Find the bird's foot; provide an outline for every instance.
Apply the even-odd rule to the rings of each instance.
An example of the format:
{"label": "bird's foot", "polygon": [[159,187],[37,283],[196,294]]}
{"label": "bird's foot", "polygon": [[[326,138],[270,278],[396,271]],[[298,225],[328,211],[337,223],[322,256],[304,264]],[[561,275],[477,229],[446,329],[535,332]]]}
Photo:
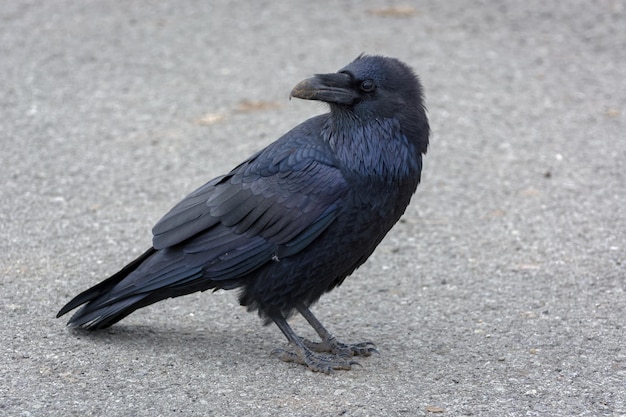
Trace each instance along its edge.
{"label": "bird's foot", "polygon": [[330,336],[330,337],[320,342],[314,342],[304,338],[300,338],[305,346],[313,351],[318,353],[327,352],[340,357],[363,356],[370,356],[374,353],[379,354],[374,343],[370,341],[359,343],[347,344],[337,341],[334,336]]}
{"label": "bird's foot", "polygon": [[352,355],[323,355],[317,352],[314,352],[306,348],[302,348],[295,346],[294,350],[276,349],[272,352],[272,356],[274,356],[285,362],[292,362],[304,365],[313,371],[331,374],[336,370],[350,370],[354,364],[360,366],[358,362],[350,359]]}

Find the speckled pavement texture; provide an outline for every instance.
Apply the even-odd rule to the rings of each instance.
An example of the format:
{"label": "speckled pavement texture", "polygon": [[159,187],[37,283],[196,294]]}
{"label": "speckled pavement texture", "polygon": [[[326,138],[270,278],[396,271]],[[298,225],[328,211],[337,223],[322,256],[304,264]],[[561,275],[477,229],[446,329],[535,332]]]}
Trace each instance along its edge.
{"label": "speckled pavement texture", "polygon": [[[254,2],[182,1],[4,1],[0,6],[0,290],[1,416],[626,416],[626,168],[626,5],[623,1],[503,2],[420,1],[394,4],[381,1]],[[67,330],[55,312],[74,295],[112,274],[150,245],[150,227],[177,201],[200,184],[224,172],[301,121],[325,111],[323,104],[287,99],[293,85],[312,74],[338,70],[362,52],[395,56],[413,66],[424,84],[433,134],[420,187],[404,217],[364,266],[312,309],[342,341],[375,341],[381,355],[360,359],[362,367],[328,376],[271,358],[272,349],[287,345],[282,333],[238,305],[235,292],[201,293],[159,303],[134,314],[107,331],[91,334]],[[296,330],[311,337],[307,324],[299,317],[291,321]]]}

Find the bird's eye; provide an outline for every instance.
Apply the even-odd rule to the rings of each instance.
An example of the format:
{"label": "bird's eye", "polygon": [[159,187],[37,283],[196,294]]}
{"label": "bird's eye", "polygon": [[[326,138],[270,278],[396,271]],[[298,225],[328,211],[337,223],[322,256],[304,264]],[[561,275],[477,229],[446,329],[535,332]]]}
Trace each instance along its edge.
{"label": "bird's eye", "polygon": [[373,91],[377,88],[376,87],[375,83],[371,80],[368,79],[361,82],[360,87],[360,89],[364,92],[368,93]]}

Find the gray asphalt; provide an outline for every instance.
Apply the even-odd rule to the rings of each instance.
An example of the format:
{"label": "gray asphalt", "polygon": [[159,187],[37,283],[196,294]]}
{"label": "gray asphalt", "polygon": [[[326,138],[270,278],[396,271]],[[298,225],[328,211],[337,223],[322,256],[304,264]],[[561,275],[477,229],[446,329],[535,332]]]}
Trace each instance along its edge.
{"label": "gray asphalt", "polygon": [[[0,416],[436,416],[626,416],[626,213],[626,6],[620,1],[407,2],[393,8],[383,1],[256,2],[144,1],[132,2],[6,1],[0,4],[0,274],[0,353]],[[323,104],[287,99],[291,86],[314,73],[335,71],[363,52],[396,56],[414,67],[424,83],[433,133],[421,186],[402,220],[363,267],[313,308],[321,320],[344,341],[374,340],[381,354],[361,361],[362,367],[328,376],[271,358],[270,351],[287,344],[276,326],[263,327],[258,318],[238,305],[235,292],[195,294],[142,309],[107,331],[94,334],[68,331],[54,313],[72,296],[107,277],[148,247],[151,227],[174,203],[205,181],[224,172],[301,121],[325,111]],[[300,333],[311,335],[302,318],[291,322]]]}

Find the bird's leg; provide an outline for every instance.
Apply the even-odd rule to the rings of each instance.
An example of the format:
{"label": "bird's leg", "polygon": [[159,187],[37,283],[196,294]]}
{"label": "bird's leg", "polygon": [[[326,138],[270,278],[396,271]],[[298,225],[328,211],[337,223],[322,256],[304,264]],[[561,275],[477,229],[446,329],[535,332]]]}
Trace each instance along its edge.
{"label": "bird's leg", "polygon": [[296,308],[300,313],[308,322],[318,334],[322,340],[321,342],[313,342],[303,338],[300,339],[306,347],[316,352],[328,352],[339,357],[364,356],[369,356],[373,353],[378,353],[373,342],[369,341],[360,343],[350,344],[341,343],[326,329],[307,307],[300,305]]}
{"label": "bird's leg", "polygon": [[275,349],[271,354],[286,362],[293,362],[305,365],[313,371],[331,374],[335,369],[346,370],[350,370],[353,365],[358,365],[358,363],[350,359],[333,355],[323,355],[317,352],[314,352],[305,345],[302,338],[298,337],[289,325],[283,316],[273,316],[272,319],[287,338],[293,347],[293,351],[281,349]]}

